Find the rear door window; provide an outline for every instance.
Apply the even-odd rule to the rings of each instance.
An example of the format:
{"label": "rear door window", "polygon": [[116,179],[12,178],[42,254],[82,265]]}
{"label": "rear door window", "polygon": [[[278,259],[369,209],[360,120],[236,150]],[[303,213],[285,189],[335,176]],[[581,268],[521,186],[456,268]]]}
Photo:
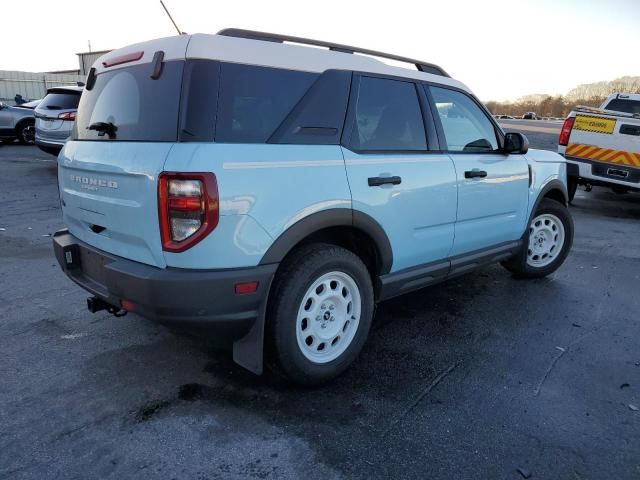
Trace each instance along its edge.
{"label": "rear door window", "polygon": [[[184,62],[180,61],[165,62],[159,79],[151,79],[152,68],[151,64],[143,64],[104,72],[98,75],[94,87],[89,91],[85,89],[80,102],[75,127],[75,138],[82,140],[149,141],[177,141],[180,94]],[[98,122],[112,123],[116,128],[114,139],[88,128]]]}
{"label": "rear door window", "polygon": [[354,130],[351,135],[350,146],[353,150],[368,151],[422,151],[427,149],[426,138],[422,114],[416,89],[414,83],[373,77],[361,77],[356,105]]}
{"label": "rear door window", "polygon": [[224,63],[221,68],[220,91],[215,141],[225,143],[265,143],[320,75],[313,73],[274,68]]}
{"label": "rear door window", "polygon": [[465,94],[457,91],[438,87],[430,87],[439,118],[442,126],[449,151],[460,152],[490,152],[498,150],[498,143],[495,129],[492,123],[475,101]]}

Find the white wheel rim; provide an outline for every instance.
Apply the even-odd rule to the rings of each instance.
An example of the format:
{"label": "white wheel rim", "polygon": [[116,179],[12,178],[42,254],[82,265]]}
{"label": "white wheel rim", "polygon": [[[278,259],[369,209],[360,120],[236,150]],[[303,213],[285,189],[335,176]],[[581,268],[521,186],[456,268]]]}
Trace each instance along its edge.
{"label": "white wheel rim", "polygon": [[560,253],[564,244],[565,236],[565,230],[563,225],[559,218],[551,214],[543,214],[534,218],[529,228],[529,241],[527,255],[527,265],[537,268],[544,267],[552,263]]}
{"label": "white wheel rim", "polygon": [[334,271],[323,275],[313,282],[303,297],[298,312],[296,326],[297,342],[300,350],[307,359],[314,363],[321,364],[330,362],[342,355],[352,342],[358,328],[361,315],[361,296],[355,280],[349,275],[343,272]]}

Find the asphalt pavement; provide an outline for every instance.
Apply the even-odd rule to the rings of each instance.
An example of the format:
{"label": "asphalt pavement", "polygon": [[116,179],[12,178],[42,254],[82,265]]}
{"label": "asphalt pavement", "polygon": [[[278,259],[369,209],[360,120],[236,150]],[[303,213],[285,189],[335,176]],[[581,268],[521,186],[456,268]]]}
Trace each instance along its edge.
{"label": "asphalt pavement", "polygon": [[[227,352],[214,349],[205,339],[183,337],[133,314],[120,318],[86,311],[86,293],[63,276],[53,257],[50,234],[62,226],[56,183],[56,161],[35,147],[0,146],[0,434],[0,479],[230,479],[251,478],[304,479],[381,478],[451,479],[640,479],[640,233],[640,195],[617,195],[602,189],[578,193],[571,209],[576,227],[574,247],[564,266],[549,278],[533,281],[516,280],[499,265],[384,303],[379,307],[369,341],[355,365],[342,377],[319,389],[294,388],[271,376],[256,377],[233,364]],[[553,133],[530,130],[532,145],[539,146],[537,136]],[[544,136],[542,147],[555,141]]]}

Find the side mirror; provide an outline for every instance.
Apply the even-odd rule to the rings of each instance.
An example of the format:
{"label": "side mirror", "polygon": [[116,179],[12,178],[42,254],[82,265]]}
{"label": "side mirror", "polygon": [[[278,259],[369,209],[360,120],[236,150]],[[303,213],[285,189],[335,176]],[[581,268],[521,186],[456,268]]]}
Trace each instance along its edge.
{"label": "side mirror", "polygon": [[510,132],[505,134],[503,151],[508,154],[527,154],[529,147],[529,142],[526,136],[520,133]]}

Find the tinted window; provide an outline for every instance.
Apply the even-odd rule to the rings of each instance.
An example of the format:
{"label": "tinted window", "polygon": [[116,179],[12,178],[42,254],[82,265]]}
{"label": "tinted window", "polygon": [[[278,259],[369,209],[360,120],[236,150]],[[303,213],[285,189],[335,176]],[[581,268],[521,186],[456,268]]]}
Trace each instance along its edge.
{"label": "tinted window", "polygon": [[614,99],[607,104],[606,109],[621,112],[633,114],[640,114],[640,101],[627,99],[621,99],[617,98],[619,99]]}
{"label": "tinted window", "polygon": [[[92,90],[85,90],[80,102],[76,119],[76,137],[81,140],[156,141],[176,141],[182,74],[184,62],[166,62],[163,66],[161,77],[155,80],[150,78],[152,67],[149,63],[114,70],[99,74]],[[109,122],[114,124],[117,129],[115,138],[111,138],[107,135],[99,136],[97,131],[87,129],[96,122]]]}
{"label": "tinted window", "polygon": [[498,149],[497,137],[493,125],[487,116],[481,109],[469,96],[457,91],[436,87],[430,87],[442,126],[449,151],[493,151]]}
{"label": "tinted window", "polygon": [[361,150],[396,151],[426,150],[426,140],[423,121],[417,93],[413,83],[369,77],[361,77],[356,108],[356,122],[351,141],[353,148]]}
{"label": "tinted window", "polygon": [[252,143],[265,143],[280,124],[317,78],[317,74],[273,68],[233,64],[222,64],[221,72],[219,104],[215,139],[219,142]]}
{"label": "tinted window", "polygon": [[46,96],[38,106],[38,109],[51,110],[73,110],[78,108],[81,92],[74,93],[74,92],[65,93],[57,92],[53,92],[46,95]]}
{"label": "tinted window", "polygon": [[218,85],[220,70],[220,62],[208,60],[188,60],[185,66],[183,82],[183,92],[182,121],[180,141],[213,141],[218,97]]}

